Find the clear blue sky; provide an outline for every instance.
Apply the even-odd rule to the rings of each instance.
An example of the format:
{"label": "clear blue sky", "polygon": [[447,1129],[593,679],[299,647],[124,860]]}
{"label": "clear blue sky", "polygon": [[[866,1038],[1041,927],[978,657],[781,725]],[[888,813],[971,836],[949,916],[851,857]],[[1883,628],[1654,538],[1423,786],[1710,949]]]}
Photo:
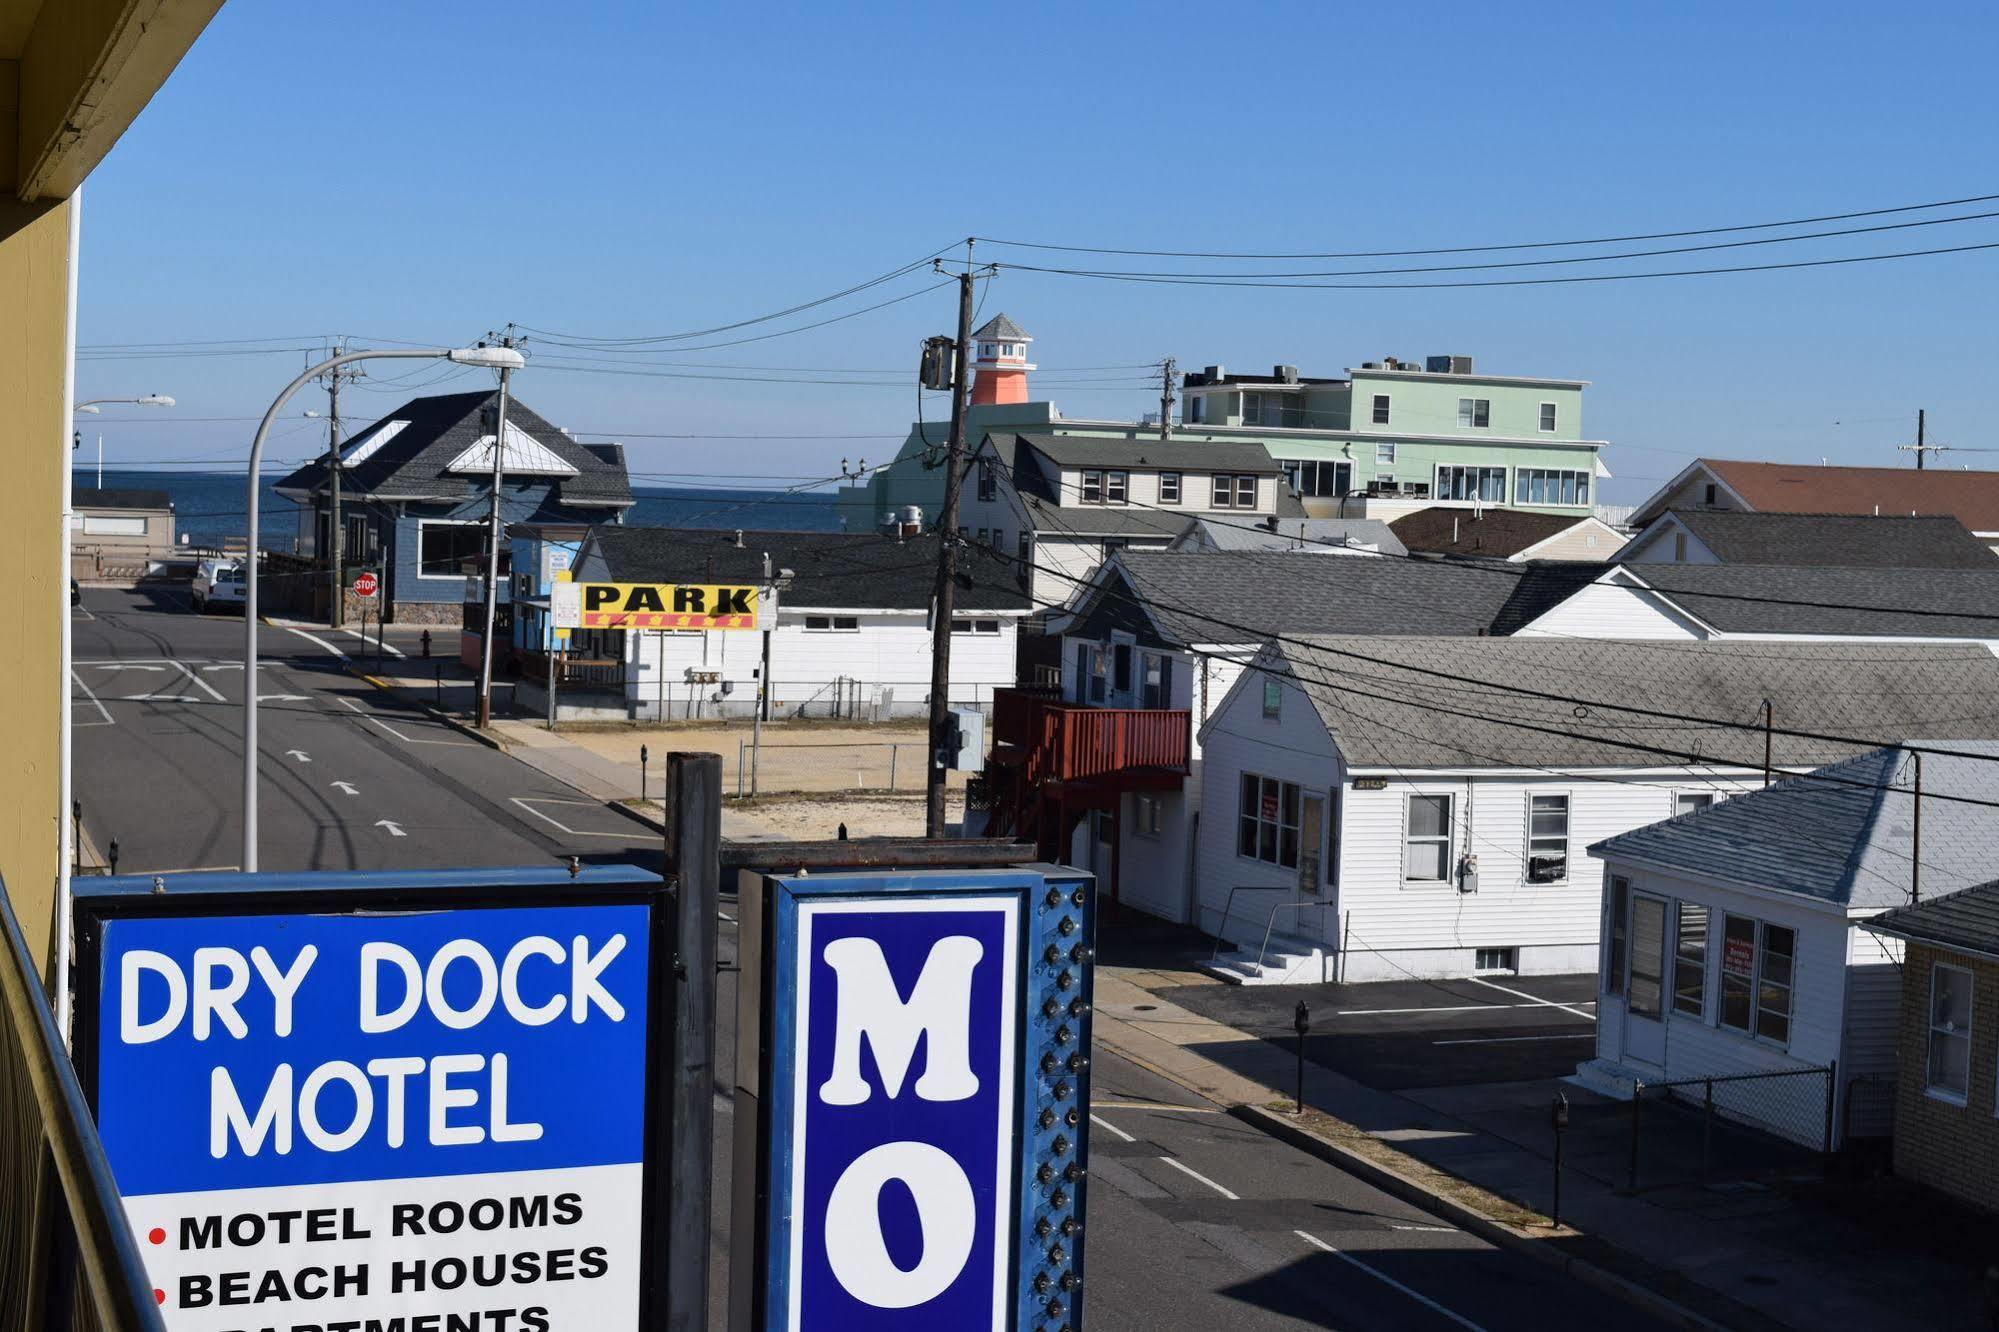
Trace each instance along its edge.
{"label": "clear blue sky", "polygon": [[[1992,138],[1999,102],[1989,63],[1999,24],[1990,5],[1693,4],[1638,18],[1618,6],[1048,4],[767,6],[348,3],[334,9],[232,0],[86,189],[80,340],[85,344],[323,335],[459,342],[506,323],[613,337],[725,324],[831,292],[971,234],[1139,248],[1298,251],[1395,249],[1567,238],[1725,225],[1999,192]],[[1997,250],[1869,265],[1649,282],[1441,291],[1278,291],[1107,283],[1010,271],[986,296],[1033,332],[1044,371],[1156,360],[1262,368],[1282,360],[1319,375],[1386,354],[1468,353],[1492,371],[1588,377],[1585,432],[1614,441],[1607,499],[1636,499],[1696,453],[1904,465],[1916,407],[1929,407],[1933,440],[1999,447],[1991,407]],[[913,415],[912,387],[746,383],[580,373],[547,365],[560,351],[535,342],[518,393],[555,423],[602,434],[885,434],[890,440],[632,440],[635,471],[826,476],[845,454],[886,458]],[[242,456],[252,424],[191,418],[255,416],[303,360],[292,350],[264,356],[85,361],[79,393],[172,392],[181,407],[103,426],[112,460]],[[675,358],[718,365],[884,371],[912,365],[920,337],[951,328],[950,293],[944,290],[810,333]],[[1674,268],[1999,241],[1998,220],[1660,260]],[[1157,394],[1077,386],[1046,390],[1070,416],[1137,416]],[[368,420],[401,400],[380,383],[345,406]],[[274,452],[301,457],[317,427],[298,425]],[[1999,466],[1999,455],[1961,454],[1946,465]]]}

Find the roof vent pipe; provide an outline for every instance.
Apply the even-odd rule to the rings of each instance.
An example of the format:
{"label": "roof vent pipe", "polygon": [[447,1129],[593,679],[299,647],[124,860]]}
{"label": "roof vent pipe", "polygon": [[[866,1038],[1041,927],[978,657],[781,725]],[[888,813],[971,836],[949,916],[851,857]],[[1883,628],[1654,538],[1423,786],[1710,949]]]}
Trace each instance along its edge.
{"label": "roof vent pipe", "polygon": [[744,548],[744,533],[742,529],[735,529],[733,543],[738,548]]}

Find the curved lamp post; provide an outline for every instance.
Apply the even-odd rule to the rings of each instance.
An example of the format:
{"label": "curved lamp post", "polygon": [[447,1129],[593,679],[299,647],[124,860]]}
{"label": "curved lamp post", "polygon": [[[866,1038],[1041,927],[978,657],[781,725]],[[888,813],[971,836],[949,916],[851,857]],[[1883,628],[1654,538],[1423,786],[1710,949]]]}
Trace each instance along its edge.
{"label": "curved lamp post", "polygon": [[252,443],[248,465],[247,502],[248,529],[244,605],[245,626],[244,683],[243,828],[241,868],[245,873],[258,871],[258,624],[260,484],[261,457],[268,431],[286,402],[303,386],[332,369],[365,359],[443,359],[462,365],[505,370],[521,368],[526,363],[519,351],[497,347],[476,346],[463,348],[424,348],[354,351],[336,355],[306,369],[279,394],[261,420]]}
{"label": "curved lamp post", "polygon": [[[174,407],[177,401],[171,396],[159,394],[150,394],[133,398],[111,397],[88,400],[75,405],[73,411],[101,414],[101,404],[123,404],[162,407]],[[102,488],[103,474],[102,434],[98,438],[98,448],[96,474],[98,489]],[[73,452],[80,447],[80,433],[73,439]]]}

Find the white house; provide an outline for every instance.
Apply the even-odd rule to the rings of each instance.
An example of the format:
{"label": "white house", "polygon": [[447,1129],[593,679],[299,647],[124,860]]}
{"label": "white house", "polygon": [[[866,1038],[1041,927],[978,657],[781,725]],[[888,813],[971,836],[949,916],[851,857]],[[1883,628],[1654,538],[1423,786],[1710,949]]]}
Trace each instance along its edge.
{"label": "white house", "polygon": [[1642,531],[1667,511],[1716,510],[1795,514],[1896,515],[1949,515],[1981,541],[1999,550],[1999,472],[1952,468],[1912,469],[1699,458],[1688,464],[1632,513],[1631,524]]}
{"label": "white house", "polygon": [[[1611,837],[1589,848],[1605,867],[1596,1057],[1579,1071],[1586,1083],[1628,1096],[1633,1084],[1760,1074],[1799,1074],[1715,1084],[1716,1110],[1816,1148],[1821,1145],[1828,1078],[1805,1073],[1835,1067],[1833,1140],[1885,1134],[1893,1098],[1903,944],[1855,926],[1887,910],[1991,880],[1999,854],[1999,742],[1959,739],[1886,746],[1708,808]],[[1921,811],[1917,822],[1916,748],[1948,751],[1922,755]]]}
{"label": "white house", "polygon": [[1613,557],[1619,563],[1738,564],[1772,566],[1939,568],[1992,569],[1999,560],[1992,549],[1951,516],[1901,516],[1800,513],[1767,513],[1744,510],[1689,508],[1663,511]]}
{"label": "white house", "polygon": [[1547,608],[1515,631],[1522,636],[1683,640],[1890,640],[1904,642],[1999,641],[1999,564],[1984,568],[1813,567],[1708,563],[1635,563],[1612,564],[1587,586]]}
{"label": "white house", "polygon": [[[662,583],[755,583],[774,588],[775,612],[762,631],[675,632],[596,630],[573,634],[570,656],[616,664],[598,706],[610,716],[682,718],[749,716],[755,712],[759,680],[766,681],[769,718],[816,716],[874,720],[923,714],[928,706],[932,654],[931,611],[939,538],[832,533],[707,531],[605,526],[594,530],[579,550],[572,575],[579,582]],[[1012,566],[988,550],[960,549],[949,697],[954,705],[989,707],[996,689],[1014,684],[1018,625],[1030,608]],[[571,689],[568,706],[588,709],[591,696]]]}
{"label": "white house", "polygon": [[[1869,745],[1807,736],[1988,735],[1999,722],[1999,661],[1981,647],[1848,644],[1654,644],[1510,638],[1332,638],[1297,635],[1266,647],[1202,731],[1201,817],[1191,887],[1197,924],[1237,944],[1235,979],[1269,981],[1591,971],[1598,959],[1602,867],[1582,853],[1587,846],[1762,784],[1766,732],[1750,724],[1715,725],[1705,718],[1751,723],[1769,698],[1779,725],[1766,737],[1776,771],[1803,770],[1863,752]],[[1276,939],[1269,958],[1257,959],[1267,929]],[[1661,715],[1617,711],[1620,703]]]}

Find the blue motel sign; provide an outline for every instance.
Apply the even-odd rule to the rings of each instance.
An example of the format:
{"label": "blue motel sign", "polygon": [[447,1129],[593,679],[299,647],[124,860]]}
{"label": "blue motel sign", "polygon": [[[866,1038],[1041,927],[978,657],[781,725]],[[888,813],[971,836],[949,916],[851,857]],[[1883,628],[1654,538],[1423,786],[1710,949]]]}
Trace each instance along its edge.
{"label": "blue motel sign", "polygon": [[735,1328],[811,1332],[827,1329],[1079,1329],[1083,1289],[1082,1230],[1086,1182],[1094,885],[1088,874],[1036,865],[1017,869],[744,877],[741,892],[743,965],[738,1037]]}

